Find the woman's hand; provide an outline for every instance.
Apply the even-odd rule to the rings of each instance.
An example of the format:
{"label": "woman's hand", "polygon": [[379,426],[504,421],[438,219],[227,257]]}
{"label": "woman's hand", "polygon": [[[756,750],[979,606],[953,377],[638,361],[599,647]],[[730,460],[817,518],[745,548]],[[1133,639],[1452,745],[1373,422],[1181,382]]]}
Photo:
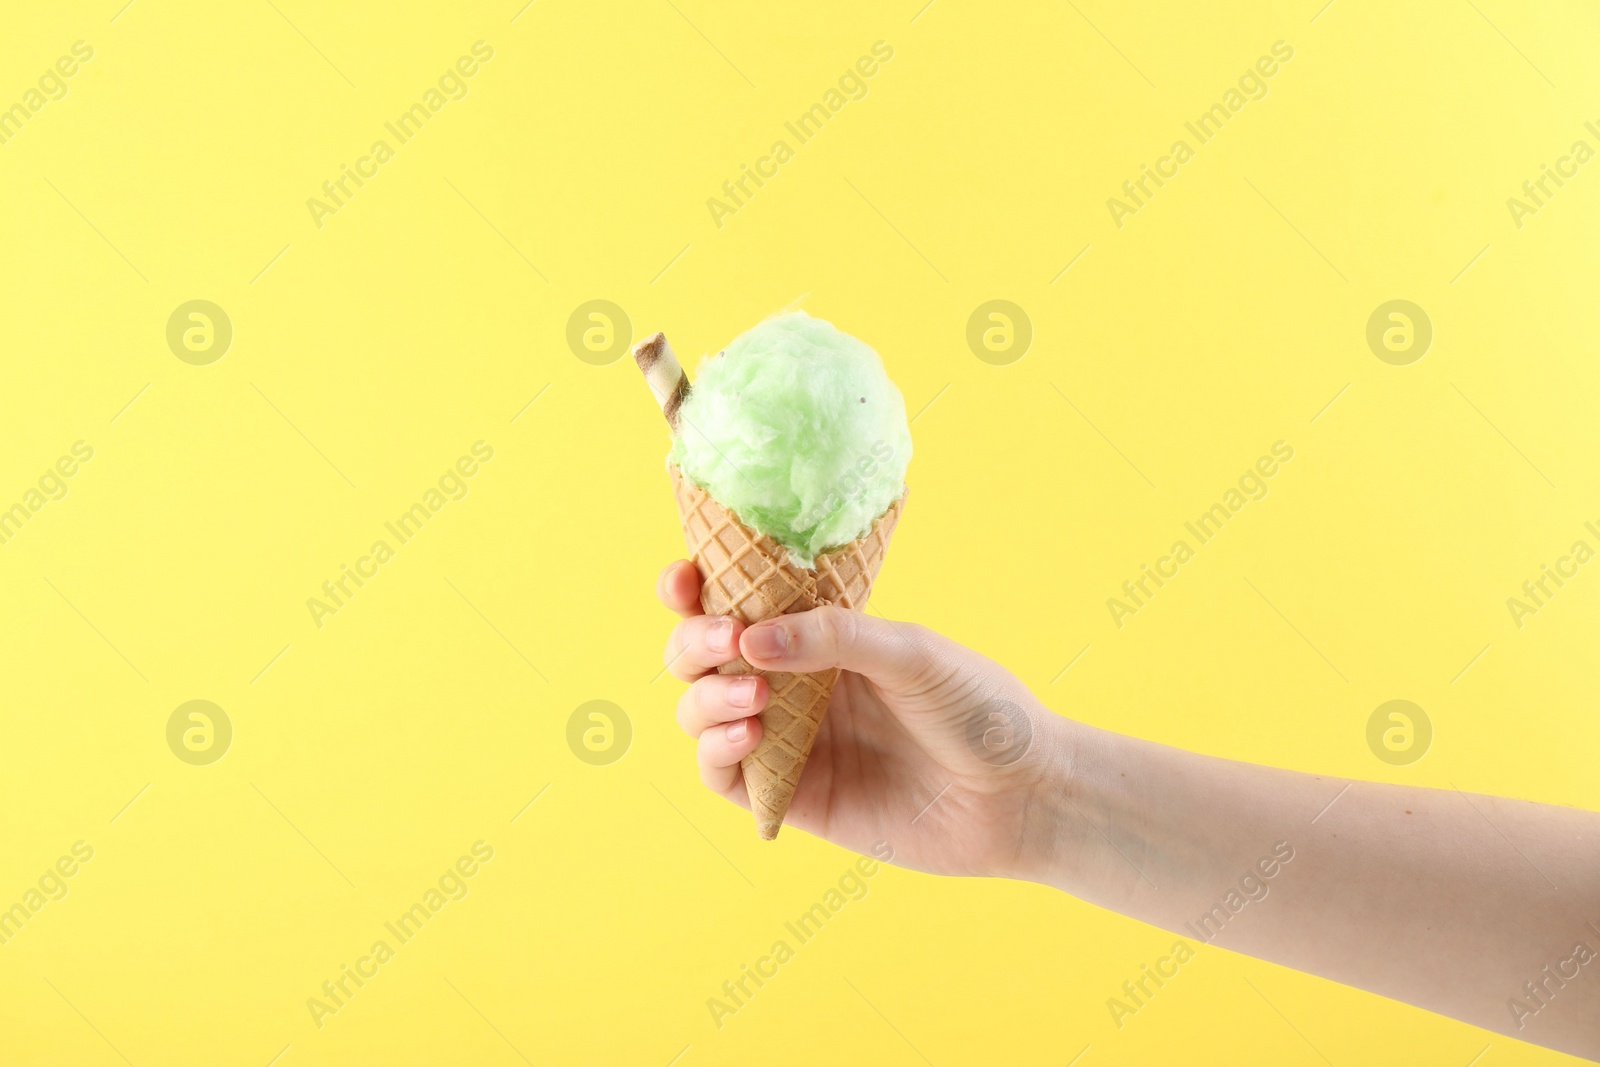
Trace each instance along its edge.
{"label": "woman's hand", "polygon": [[739,761],[757,746],[768,688],[759,676],[718,675],[715,668],[738,657],[763,670],[810,672],[839,666],[841,673],[785,822],[863,854],[886,842],[896,863],[933,873],[1034,878],[1058,831],[1048,823],[1036,794],[1045,780],[1059,786],[1070,767],[1066,723],[1048,712],[1012,674],[989,660],[923,628],[830,606],[745,627],[735,619],[701,615],[699,577],[691,562],[678,561],[662,572],[656,592],[664,604],[684,617],[669,637],[665,655],[671,674],[692,683],[678,704],[677,721],[697,741],[700,776],[708,787],[738,804],[749,806]]}
{"label": "woman's hand", "polygon": [[680,561],[662,573],[657,593],[684,618],[667,642],[668,667],[691,685],[679,705],[678,720],[697,741],[701,776],[714,791],[745,805],[739,760],[756,747],[767,691],[762,680],[706,673],[740,655],[757,668],[790,671],[842,670],[788,816],[788,823],[849,848],[936,874],[1009,876],[1042,882],[1195,942],[1215,944],[1446,1014],[1484,1028],[1600,1060],[1600,813],[1447,790],[1343,780],[1204,756],[1086,726],[1049,714],[1009,671],[921,627],[828,607],[749,626],[699,614],[699,581],[692,565]]}

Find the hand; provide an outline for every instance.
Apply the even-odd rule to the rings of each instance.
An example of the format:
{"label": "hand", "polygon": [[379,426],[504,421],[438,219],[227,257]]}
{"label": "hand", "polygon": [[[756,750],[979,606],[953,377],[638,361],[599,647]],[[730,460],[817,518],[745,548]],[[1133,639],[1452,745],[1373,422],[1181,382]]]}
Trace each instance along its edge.
{"label": "hand", "polygon": [[740,656],[760,670],[817,671],[839,666],[842,670],[785,823],[865,854],[886,842],[896,863],[933,873],[1034,878],[1057,833],[1040,813],[1055,806],[1037,802],[1042,782],[1058,790],[1070,762],[1065,721],[1048,712],[1014,676],[993,662],[924,628],[830,606],[745,627],[736,619],[701,614],[699,577],[692,563],[680,560],[662,572],[656,592],[665,605],[684,617],[668,639],[665,656],[672,675],[692,683],[678,703],[677,722],[695,739],[701,779],[711,790],[749,808],[740,762],[758,743],[768,687],[760,676],[718,675],[713,669]]}

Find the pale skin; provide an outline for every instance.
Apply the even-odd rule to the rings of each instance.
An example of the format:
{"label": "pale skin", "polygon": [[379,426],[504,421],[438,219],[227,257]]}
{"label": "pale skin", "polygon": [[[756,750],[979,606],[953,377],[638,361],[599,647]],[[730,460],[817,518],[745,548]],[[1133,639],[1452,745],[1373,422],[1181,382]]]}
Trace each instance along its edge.
{"label": "pale skin", "polygon": [[[664,654],[671,673],[690,684],[678,705],[677,722],[696,740],[700,777],[712,791],[748,808],[739,762],[759,741],[767,685],[759,676],[719,676],[714,669],[740,655],[755,668],[790,671],[843,670],[785,824],[864,854],[888,841],[897,865],[937,874],[1006,877],[1041,883],[1177,934],[1196,949],[1204,942],[1318,975],[1532,1043],[1600,1061],[1600,813],[1455,791],[1344,780],[1198,755],[1095,728],[1055,715],[1005,668],[923,627],[825,607],[750,626],[700,613],[698,574],[683,560],[662,572],[656,593],[681,618]],[[970,741],[974,721],[998,723],[1012,747],[997,756]]]}

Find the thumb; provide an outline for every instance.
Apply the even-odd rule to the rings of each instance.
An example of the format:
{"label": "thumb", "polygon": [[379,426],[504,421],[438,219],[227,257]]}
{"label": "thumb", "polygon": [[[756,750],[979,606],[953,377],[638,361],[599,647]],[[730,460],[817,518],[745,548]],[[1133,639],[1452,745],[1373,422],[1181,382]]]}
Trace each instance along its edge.
{"label": "thumb", "polygon": [[741,636],[740,651],[747,662],[758,669],[791,672],[815,672],[835,667],[863,675],[884,688],[903,691],[942,673],[934,663],[938,657],[922,627],[913,624],[893,622],[834,606],[827,606],[783,616],[748,627]]}

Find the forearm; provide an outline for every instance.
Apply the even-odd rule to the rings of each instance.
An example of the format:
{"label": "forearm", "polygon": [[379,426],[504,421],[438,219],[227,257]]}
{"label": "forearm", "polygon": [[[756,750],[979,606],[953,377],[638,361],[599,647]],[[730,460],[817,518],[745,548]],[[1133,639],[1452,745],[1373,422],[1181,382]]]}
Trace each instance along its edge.
{"label": "forearm", "polygon": [[1203,942],[1260,957],[1535,1042],[1590,1056],[1600,1056],[1600,814],[1443,790],[1353,782],[1210,758],[1067,723],[1070,758],[1046,789],[1046,821],[1055,826],[1035,878],[1100,905],[1175,932],[1196,949]]}

